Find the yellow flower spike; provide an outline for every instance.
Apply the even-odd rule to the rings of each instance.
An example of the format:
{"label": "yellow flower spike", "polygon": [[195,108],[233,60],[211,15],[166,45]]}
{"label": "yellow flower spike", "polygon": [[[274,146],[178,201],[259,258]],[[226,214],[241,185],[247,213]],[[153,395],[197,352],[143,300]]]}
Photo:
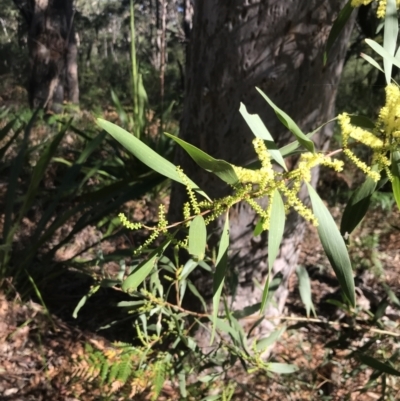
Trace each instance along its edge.
{"label": "yellow flower spike", "polygon": [[318,226],[318,221],[310,209],[305,206],[302,201],[298,198],[297,193],[283,185],[278,188],[286,198],[286,203],[291,207],[305,219],[310,222],[315,226]]}
{"label": "yellow flower spike", "polygon": [[382,148],[383,144],[382,140],[378,138],[370,132],[362,129],[363,128],[358,127],[354,127],[350,135],[352,138],[365,145],[373,149],[378,149]]}
{"label": "yellow flower spike", "polygon": [[262,166],[262,170],[266,171],[264,172],[269,172],[273,177],[274,172],[272,168],[271,157],[265,144],[263,140],[259,138],[255,138],[253,141],[253,146]]}
{"label": "yellow flower spike", "polygon": [[120,219],[122,225],[127,228],[133,230],[137,230],[142,228],[143,227],[142,223],[136,223],[130,222],[123,212],[118,215],[118,216]]}
{"label": "yellow flower spike", "polygon": [[149,247],[156,239],[159,235],[159,231],[155,230],[157,231],[152,232],[152,233],[147,239],[144,243],[144,244],[137,248],[134,252],[135,255],[137,255],[141,253]]}
{"label": "yellow flower spike", "polygon": [[335,165],[335,168],[338,167],[337,163],[333,163],[328,160],[331,160],[327,158],[322,154],[318,154],[306,153],[302,154],[297,168],[291,172],[287,176],[289,180],[295,180],[297,189],[298,187],[299,189],[301,181],[311,182],[311,169],[319,164],[323,164],[328,166]]}
{"label": "yellow flower spike", "polygon": [[[183,216],[184,220],[188,220],[190,217],[190,204],[189,202],[185,202],[183,208]],[[187,226],[191,223],[189,222],[188,221]]]}
{"label": "yellow flower spike", "polygon": [[384,18],[386,13],[387,0],[380,0],[379,3],[377,11],[377,14],[378,18]]}
{"label": "yellow flower spike", "polygon": [[380,177],[379,173],[375,171],[372,171],[371,167],[369,166],[358,158],[355,154],[348,149],[344,149],[344,153],[358,168],[375,181],[379,181]]}
{"label": "yellow flower spike", "polygon": [[187,177],[179,166],[177,166],[176,169],[182,181],[182,182],[185,186],[189,197],[189,201],[191,206],[193,209],[195,214],[199,214],[201,213],[196,196],[191,186],[190,185]]}
{"label": "yellow flower spike", "polygon": [[246,201],[259,216],[265,219],[269,219],[267,218],[269,217],[267,211],[262,208],[254,199],[247,199]]}
{"label": "yellow flower spike", "polygon": [[262,216],[264,220],[263,223],[262,227],[263,231],[271,229],[270,228],[271,215],[272,207],[272,202],[269,202],[268,206],[265,212],[264,211],[265,216]]}
{"label": "yellow flower spike", "polygon": [[254,170],[236,166],[232,165],[233,168],[238,178],[240,184],[241,183],[250,183],[257,184],[259,183],[261,179],[260,174],[260,170]]}
{"label": "yellow flower spike", "polygon": [[[386,14],[386,12],[387,0],[379,0],[378,4],[377,13],[378,18],[384,18]],[[366,5],[370,4],[373,0],[352,0],[351,2],[351,6],[354,7],[358,7],[362,5]],[[398,9],[400,6],[400,0],[396,0],[396,5]]]}
{"label": "yellow flower spike", "polygon": [[159,207],[158,215],[159,221],[157,225],[158,228],[160,232],[165,232],[168,225],[168,220],[167,222],[166,215],[165,207],[162,203]]}

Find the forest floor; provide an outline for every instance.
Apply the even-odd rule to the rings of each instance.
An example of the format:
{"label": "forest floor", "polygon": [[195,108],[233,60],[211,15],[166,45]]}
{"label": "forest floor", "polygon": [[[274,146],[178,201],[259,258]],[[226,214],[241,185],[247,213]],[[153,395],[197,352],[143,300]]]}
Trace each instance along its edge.
{"label": "forest floor", "polygon": [[[334,352],[326,347],[326,343],[337,339],[346,326],[345,321],[341,320],[337,308],[325,301],[338,295],[338,288],[334,276],[328,268],[315,228],[308,226],[299,262],[307,268],[312,281],[313,301],[316,307],[318,317],[312,321],[307,321],[298,293],[296,274],[290,282],[290,295],[286,310],[286,324],[298,324],[288,328],[275,347],[273,356],[276,361],[294,363],[300,368],[296,375],[268,376],[261,374],[246,375],[238,368],[231,373],[238,382],[233,400],[249,400],[253,399],[270,400],[380,400],[382,388],[378,381],[368,386],[373,369],[359,367],[352,358],[348,358],[352,347],[336,348]],[[91,380],[76,379],[79,358],[84,354],[87,343],[100,350],[112,348],[112,336],[103,337],[88,330],[94,321],[82,328],[76,325],[72,319],[61,319],[41,305],[32,301],[22,303],[17,297],[11,300],[0,294],[0,399],[6,401],[52,401],[102,400],[102,389]],[[366,309],[374,310],[384,296],[380,283],[387,282],[399,297],[400,279],[400,263],[399,259],[400,231],[390,226],[400,226],[400,216],[398,212],[388,212],[378,208],[369,214],[356,235],[359,240],[358,245],[351,251],[353,256],[366,266],[357,271],[358,301]],[[398,348],[400,316],[398,311],[389,306],[385,312],[393,328],[388,336],[383,336],[381,345],[389,355]],[[166,382],[159,400],[179,400],[179,388],[176,383]],[[131,394],[133,398],[122,398],[115,393],[109,400],[149,400],[151,392],[144,391]],[[351,344],[361,344],[369,336],[368,326],[352,336]],[[400,399],[400,382],[390,379],[392,399]],[[364,239],[372,237],[376,239],[372,246]],[[91,315],[102,314],[99,306]],[[368,261],[375,258],[375,262],[368,267]]]}
{"label": "forest floor", "polygon": [[[366,312],[360,312],[356,330],[348,335],[343,347],[340,343],[340,335],[348,329],[345,318],[335,306],[326,301],[330,299],[340,299],[337,283],[320,246],[315,228],[308,226],[303,245],[299,263],[306,267],[311,279],[313,298],[317,316],[314,320],[307,320],[299,295],[296,274],[290,280],[290,294],[283,322],[289,326],[274,348],[273,359],[279,362],[295,363],[300,369],[295,375],[281,376],[261,374],[246,375],[239,367],[231,372],[231,376],[237,383],[233,400],[352,400],[363,401],[381,399],[383,381],[371,380],[372,369],[360,365],[351,353],[355,346],[363,344],[377,332],[371,332],[371,325],[366,324],[369,318]],[[114,340],[130,341],[112,332],[101,335],[92,331],[103,317],[114,313],[107,310],[110,300],[105,303],[100,302],[101,295],[83,308],[81,317],[76,320],[71,318],[72,311],[80,297],[86,292],[91,283],[82,282],[81,288],[76,287],[76,276],[72,272],[70,277],[64,277],[52,294],[44,296],[45,302],[41,304],[33,301],[23,302],[17,296],[11,299],[0,293],[0,401],[59,401],[125,400],[118,392],[109,398],[103,398],[102,389],[95,381],[79,377],[80,361],[89,344],[96,349],[103,350],[112,349]],[[376,311],[383,299],[388,298],[384,289],[384,282],[400,297],[400,215],[395,206],[383,209],[378,206],[368,214],[366,219],[356,231],[350,252],[356,265],[358,303],[365,311]],[[386,308],[383,319],[385,327],[378,343],[382,359],[387,359],[397,351],[400,337],[400,313],[391,302]],[[178,383],[166,381],[159,400],[180,400]],[[400,381],[389,376],[384,384],[394,400],[400,398]],[[150,389],[131,391],[131,400],[151,400]],[[82,234],[71,247],[77,247],[83,241]],[[326,343],[338,340],[337,345],[327,348]],[[332,210],[334,215],[339,213],[337,208]]]}

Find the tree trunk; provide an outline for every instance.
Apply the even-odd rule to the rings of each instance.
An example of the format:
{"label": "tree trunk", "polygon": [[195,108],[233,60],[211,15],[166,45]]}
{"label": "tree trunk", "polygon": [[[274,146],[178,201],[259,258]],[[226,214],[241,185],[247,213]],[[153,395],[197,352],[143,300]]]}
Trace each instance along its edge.
{"label": "tree trunk", "polygon": [[44,107],[47,111],[58,112],[62,110],[63,101],[68,100],[75,104],[79,102],[78,70],[77,65],[77,49],[73,26],[73,0],[13,0],[28,23],[28,37],[30,68],[29,97],[31,108]]}
{"label": "tree trunk", "polygon": [[68,93],[66,100],[74,104],[79,104],[79,92],[78,69],[78,48],[74,29],[73,28],[73,15],[70,24],[70,32],[68,38],[67,37],[68,47],[66,57],[66,85]]}
{"label": "tree trunk", "polygon": [[[332,23],[345,2],[334,0],[297,0],[290,2],[278,0],[259,1],[239,0],[228,2],[221,0],[196,0],[195,5],[193,30],[191,36],[187,61],[184,109],[180,137],[217,158],[224,159],[237,165],[244,165],[256,157],[251,143],[254,137],[239,113],[239,106],[242,101],[251,113],[258,113],[279,145],[283,145],[295,139],[278,121],[273,111],[254,88],[259,87],[295,120],[305,132],[309,132],[333,117],[336,93],[352,25],[350,21],[332,50],[327,65],[323,67],[323,53]],[[237,274],[238,284],[233,306],[237,309],[260,302],[261,291],[254,285],[254,280],[264,284],[268,272],[267,259],[267,232],[256,238],[252,233],[255,225],[254,214],[247,205],[242,204],[230,212],[231,261],[228,270]],[[275,303],[266,313],[267,317],[281,315],[287,296],[287,281],[296,266],[305,223],[293,212],[287,219],[284,238],[279,255],[273,267],[273,276],[281,275],[283,281],[275,294]],[[209,196],[218,197],[227,193],[228,188],[217,177],[203,171],[182,151],[178,150],[175,161]],[[171,198],[170,221],[180,220],[181,206],[186,198],[186,192],[183,186],[173,184]],[[326,149],[333,127],[327,126],[314,138],[319,149]],[[200,270],[193,279],[206,296],[212,278],[203,276]],[[314,168],[313,185],[318,181],[318,171]],[[271,323],[266,321],[263,328],[270,329]]]}
{"label": "tree trunk", "polygon": [[183,3],[183,28],[185,35],[186,40],[189,40],[191,34],[193,23],[193,13],[194,11],[193,4],[192,0],[184,0]]}

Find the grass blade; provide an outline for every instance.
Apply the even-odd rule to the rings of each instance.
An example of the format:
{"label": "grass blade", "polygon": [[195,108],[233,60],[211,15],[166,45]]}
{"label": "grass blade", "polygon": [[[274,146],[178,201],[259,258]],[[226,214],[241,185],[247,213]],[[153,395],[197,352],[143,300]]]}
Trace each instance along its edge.
{"label": "grass blade", "polygon": [[396,376],[400,376],[400,371],[397,370],[387,363],[382,362],[370,356],[361,353],[357,355],[359,360],[364,364],[380,372],[385,373]]}

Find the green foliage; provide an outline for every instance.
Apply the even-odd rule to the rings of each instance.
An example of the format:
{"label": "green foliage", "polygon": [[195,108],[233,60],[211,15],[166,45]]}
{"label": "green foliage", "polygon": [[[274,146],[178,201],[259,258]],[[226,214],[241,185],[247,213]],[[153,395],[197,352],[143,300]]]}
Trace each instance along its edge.
{"label": "green foliage", "polygon": [[324,55],[324,64],[326,64],[330,51],[334,43],[347,23],[354,9],[351,5],[351,0],[349,0],[340,12],[333,25],[329,34],[327,42],[326,49]]}
{"label": "green foliage", "polygon": [[309,318],[311,310],[315,318],[316,317],[316,313],[314,305],[312,301],[311,286],[310,278],[306,269],[302,266],[298,266],[296,270],[297,275],[299,283],[299,291],[301,299],[306,309],[306,314]]}
{"label": "green foliage", "polygon": [[[284,231],[286,214],[292,209],[317,226],[319,237],[341,287],[344,301],[331,300],[353,320],[358,313],[352,267],[346,243],[353,230],[363,219],[377,190],[388,180],[392,182],[395,193],[398,174],[396,169],[398,146],[397,135],[387,117],[393,113],[391,104],[397,101],[397,88],[388,86],[386,104],[376,123],[361,116],[342,114],[338,118],[343,133],[342,152],[368,176],[365,183],[353,194],[344,212],[340,230],[319,196],[309,183],[311,178],[310,169],[321,164],[339,170],[343,167],[340,162],[330,160],[337,151],[327,155],[318,152],[311,138],[315,131],[305,135],[289,116],[260,91],[265,100],[274,110],[283,125],[293,133],[296,141],[279,150],[260,118],[249,114],[243,104],[239,110],[256,137],[253,143],[258,160],[251,168],[235,166],[223,160],[218,160],[178,138],[168,135],[189,154],[199,167],[217,176],[231,187],[231,194],[221,199],[210,200],[181,170],[149,149],[144,143],[124,130],[101,119],[97,123],[150,168],[186,186],[189,200],[183,209],[184,221],[169,223],[161,210],[156,228],[146,227],[152,232],[146,245],[138,250],[136,254],[146,254],[142,263],[125,272],[128,277],[118,280],[116,286],[129,294],[133,301],[119,305],[128,308],[143,349],[149,352],[159,345],[167,345],[171,359],[177,352],[181,360],[173,360],[172,367],[166,375],[177,379],[183,399],[190,395],[189,377],[197,377],[198,381],[214,382],[239,361],[248,372],[258,371],[291,374],[297,370],[296,366],[263,360],[263,354],[282,334],[285,328],[278,329],[265,338],[251,342],[251,331],[264,320],[261,314],[249,331],[245,330],[239,320],[258,311],[262,312],[272,301],[274,291],[279,285],[278,277],[267,277],[261,302],[241,310],[231,310],[225,288],[229,263],[229,210],[237,202],[248,202],[260,219],[253,234],[258,235],[267,230],[269,241],[269,272],[277,255]],[[211,273],[213,283],[211,312],[207,307],[206,302],[191,281],[190,273],[201,267]],[[206,246],[207,224],[223,215],[225,223],[215,257]],[[308,315],[315,311],[311,296],[311,282],[305,269],[298,267],[300,294]],[[393,41],[385,40],[383,48],[370,41],[371,47],[387,60],[383,69],[387,74],[398,61],[394,60]],[[366,355],[366,348],[357,350],[360,361],[385,374],[394,374],[397,369]],[[205,341],[214,347],[204,355],[191,331],[195,323],[207,334]],[[368,147],[373,155],[374,168],[367,165],[352,149],[358,144]],[[201,313],[189,310],[184,307],[188,295],[195,297],[204,309]],[[300,201],[298,194],[303,184],[308,188],[312,210]],[[298,166],[289,172],[284,159],[296,153],[300,154]],[[148,248],[158,235],[166,238],[153,252]],[[268,200],[267,209],[262,209],[256,201],[265,196]],[[163,254],[167,248],[174,248],[174,262]],[[122,217],[125,226],[138,229],[137,223],[133,223]],[[185,262],[181,264],[178,257],[178,250],[184,250]],[[211,375],[203,376],[201,372],[212,367],[216,368]],[[207,395],[205,399],[224,399],[227,395],[221,394],[215,397]],[[347,19],[351,12],[349,2],[345,11]],[[371,324],[381,321],[377,313]],[[202,195],[207,200],[198,201],[197,194]],[[394,30],[386,29],[385,35],[393,34]],[[339,34],[340,28],[336,27],[335,35]],[[178,229],[183,236],[176,235]]]}
{"label": "green foliage", "polygon": [[128,344],[123,344],[119,343],[105,350],[94,349],[90,344],[86,344],[86,353],[82,356],[80,360],[76,361],[73,373],[74,377],[82,380],[95,381],[104,388],[104,395],[109,396],[115,393],[124,394],[131,397],[151,389],[151,400],[157,400],[171,367],[168,354],[160,353],[157,356],[149,353],[140,348],[134,347]]}
{"label": "green foliage", "polygon": [[[60,266],[53,261],[55,253],[83,228],[93,224],[103,231],[103,239],[113,234],[118,223],[113,217],[125,202],[155,189],[169,177],[187,187],[189,202],[184,205],[184,221],[168,223],[163,206],[159,209],[158,222],[152,226],[130,221],[124,214],[119,217],[126,229],[147,229],[150,234],[144,244],[130,253],[138,257],[122,266],[116,277],[97,276],[95,283],[75,308],[74,317],[90,296],[103,287],[113,287],[131,299],[120,303],[137,334],[137,345],[120,344],[105,350],[95,350],[89,346],[83,359],[77,363],[76,378],[97,380],[109,396],[122,389],[132,399],[140,389],[151,388],[151,399],[157,400],[166,380],[177,381],[183,400],[193,396],[203,400],[230,400],[236,384],[233,378],[219,394],[211,394],[214,385],[230,373],[238,361],[248,372],[273,373],[291,375],[299,369],[295,365],[265,359],[265,353],[286,331],[285,325],[263,338],[252,339],[252,331],[264,321],[263,311],[273,302],[274,293],[281,283],[281,278],[270,276],[284,235],[286,214],[293,210],[317,226],[319,237],[344,294],[344,302],[331,301],[342,309],[349,321],[338,342],[348,343],[354,333],[364,332],[357,319],[362,311],[356,304],[352,266],[348,252],[358,267],[365,258],[377,266],[378,254],[365,255],[368,249],[377,250],[377,236],[365,237],[359,244],[352,234],[379,195],[378,188],[390,180],[395,201],[400,204],[400,180],[398,131],[391,131],[382,111],[377,124],[362,116],[348,115],[339,117],[343,135],[342,150],[368,177],[352,195],[343,214],[340,230],[319,196],[310,185],[310,170],[319,164],[340,170],[341,162],[330,159],[338,152],[327,154],[318,151],[311,137],[321,128],[305,134],[290,117],[259,90],[284,126],[294,135],[293,142],[279,149],[259,116],[249,114],[243,103],[239,110],[256,138],[253,143],[257,159],[251,166],[235,166],[223,160],[218,160],[174,135],[158,136],[172,112],[173,104],[166,110],[157,111],[160,124],[155,135],[150,135],[151,122],[146,89],[150,87],[149,99],[154,98],[159,89],[143,83],[153,81],[156,73],[143,58],[143,35],[134,35],[143,25],[134,16],[135,5],[130,1],[130,16],[121,23],[121,31],[130,32],[130,41],[121,47],[130,49],[131,58],[118,61],[116,56],[97,56],[92,59],[102,70],[102,80],[109,78],[113,89],[111,96],[122,127],[100,118],[96,121],[103,131],[81,130],[70,120],[55,116],[48,124],[49,134],[40,144],[32,144],[30,140],[41,113],[15,117],[3,109],[0,116],[9,120],[0,130],[0,172],[8,174],[7,191],[3,203],[5,212],[0,255],[0,279],[12,275],[16,281],[27,277],[37,290],[36,277],[45,279]],[[259,219],[253,235],[268,231],[268,273],[260,302],[240,310],[232,310],[228,277],[238,281],[231,264],[229,246],[229,210],[239,202],[247,202]],[[370,48],[383,58],[383,69],[370,55],[364,55],[363,73],[372,74],[371,65],[384,73],[388,84],[391,80],[393,66],[400,67],[397,46],[397,19],[394,0],[389,0],[384,25],[383,46],[374,41],[366,41]],[[173,142],[181,146],[201,168],[215,175],[230,186],[231,194],[221,199],[211,199],[181,170],[170,162]],[[374,369],[376,376],[399,375],[399,367],[391,355],[380,360],[371,343],[356,346],[351,357]],[[115,17],[121,8],[106,1],[103,10],[114,11],[100,16],[86,9],[77,15],[77,21],[88,28],[94,21],[100,39],[109,42],[107,14]],[[15,247],[15,240],[23,229],[22,222],[41,202],[44,207],[23,255]],[[316,315],[311,295],[311,281],[304,267],[297,268],[300,295],[308,318],[311,312]],[[198,268],[209,273],[212,284],[212,310],[192,281],[192,274]],[[327,45],[327,53],[353,11],[349,0],[333,27]],[[387,304],[384,298],[365,324],[378,326],[374,339],[384,334],[382,317]],[[222,216],[226,219],[215,250],[208,242],[209,224]],[[69,234],[50,250],[41,249],[67,221],[75,223]],[[83,69],[84,85],[90,82],[90,97],[104,82]],[[373,167],[367,165],[352,149],[360,144],[373,155]],[[73,131],[80,146],[65,153],[62,149],[63,139]],[[53,188],[46,188],[45,175],[52,169],[56,169],[57,185]],[[204,333],[205,344],[212,346],[205,354],[194,332],[199,326]],[[304,185],[308,188],[312,209],[300,200],[299,192]],[[297,167],[289,171],[285,158],[300,155]],[[130,84],[115,82],[115,75],[124,76],[130,70]],[[241,320],[256,315],[254,325],[245,328]],[[187,305],[194,300],[202,306],[202,311],[189,309]],[[388,289],[388,297],[398,306],[398,298]],[[354,244],[364,254],[358,258],[351,248]],[[260,208],[258,201],[267,198],[267,208]],[[70,260],[70,265],[80,267],[78,260]],[[386,108],[393,102],[388,93]],[[144,12],[145,7],[137,7],[136,12]],[[126,149],[117,148],[114,139]],[[120,34],[115,43],[123,43]],[[110,255],[117,261],[121,255]]]}
{"label": "green foliage", "polygon": [[[112,234],[117,228],[109,216],[119,210],[126,201],[140,197],[160,184],[161,180],[139,166],[135,168],[136,162],[127,154],[116,149],[114,143],[103,135],[86,129],[86,134],[73,125],[71,121],[58,120],[57,125],[47,126],[35,112],[26,122],[9,115],[10,122],[4,126],[1,132],[3,139],[0,151],[3,155],[0,165],[0,171],[8,175],[7,188],[2,207],[5,212],[2,230],[2,245],[0,249],[1,266],[0,277],[12,276],[17,281],[25,276],[25,269],[29,270],[36,282],[44,279],[52,272],[61,272],[60,267],[62,263],[54,261],[54,255],[80,231],[91,224],[103,228],[103,239]],[[74,225],[68,234],[49,250],[43,251],[43,246],[57,233],[60,228],[70,221],[74,221]],[[64,156],[61,144],[67,134],[74,134],[81,150],[71,150],[73,156]],[[36,221],[34,231],[23,234],[23,220],[39,207],[41,208],[41,217]],[[39,128],[50,130],[48,137],[37,145],[32,143],[32,137]],[[22,253],[16,248],[15,239],[22,235],[29,238]],[[45,183],[47,175],[57,170],[56,186],[47,187]],[[88,181],[92,181],[93,185],[86,185]],[[53,135],[53,128],[59,129]]]}

